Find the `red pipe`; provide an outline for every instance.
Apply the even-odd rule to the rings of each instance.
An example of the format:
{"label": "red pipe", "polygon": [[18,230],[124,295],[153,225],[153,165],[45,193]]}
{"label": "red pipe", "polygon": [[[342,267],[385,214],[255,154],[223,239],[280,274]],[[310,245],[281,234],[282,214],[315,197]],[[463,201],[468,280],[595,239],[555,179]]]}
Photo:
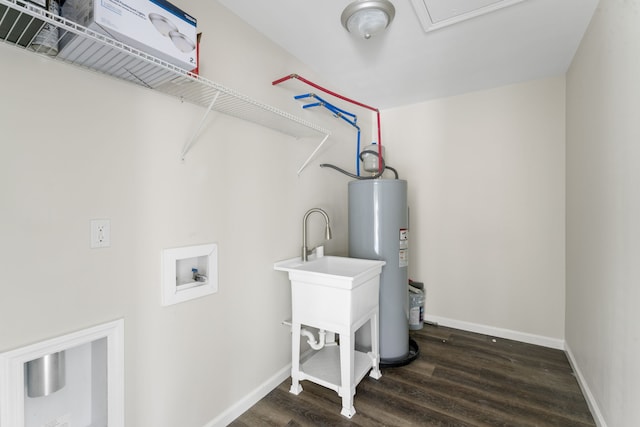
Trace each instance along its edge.
{"label": "red pipe", "polygon": [[[377,116],[378,138],[378,150],[379,158],[382,159],[382,149],[380,119],[380,113],[378,109],[359,102],[351,99],[325,88],[302,77],[297,74],[290,74],[290,75],[283,77],[272,82],[272,85],[277,85],[285,81],[287,81],[293,78],[297,79],[319,90],[343,100],[375,112]],[[379,160],[379,172],[382,172],[382,162]]]}

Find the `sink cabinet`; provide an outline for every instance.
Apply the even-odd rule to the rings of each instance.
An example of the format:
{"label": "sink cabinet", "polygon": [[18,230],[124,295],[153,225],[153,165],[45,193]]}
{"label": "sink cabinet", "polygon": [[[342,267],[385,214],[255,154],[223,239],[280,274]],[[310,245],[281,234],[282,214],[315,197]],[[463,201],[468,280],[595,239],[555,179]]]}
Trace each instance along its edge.
{"label": "sink cabinet", "polygon": [[[339,257],[325,257],[305,263],[295,259],[278,263],[273,267],[277,270],[287,271],[291,282],[292,302],[292,364],[291,375],[292,381],[290,392],[296,395],[303,391],[299,381],[308,380],[336,391],[342,399],[341,415],[350,418],[356,413],[353,403],[356,387],[368,372],[371,377],[378,379],[381,375],[379,368],[379,315],[379,278],[384,261],[364,260]],[[339,346],[326,345],[314,353],[305,362],[300,362],[300,333],[303,326],[308,326],[339,334]],[[371,351],[365,353],[355,350],[355,332],[368,321],[371,325]]]}

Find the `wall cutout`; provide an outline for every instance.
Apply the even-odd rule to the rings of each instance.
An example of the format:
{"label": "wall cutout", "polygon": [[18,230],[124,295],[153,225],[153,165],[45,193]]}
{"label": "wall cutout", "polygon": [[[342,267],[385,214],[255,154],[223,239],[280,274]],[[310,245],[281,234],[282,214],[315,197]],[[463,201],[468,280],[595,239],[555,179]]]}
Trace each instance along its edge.
{"label": "wall cutout", "polygon": [[25,427],[60,426],[99,426],[124,427],[124,320],[118,320],[0,354],[0,427],[21,426]]}

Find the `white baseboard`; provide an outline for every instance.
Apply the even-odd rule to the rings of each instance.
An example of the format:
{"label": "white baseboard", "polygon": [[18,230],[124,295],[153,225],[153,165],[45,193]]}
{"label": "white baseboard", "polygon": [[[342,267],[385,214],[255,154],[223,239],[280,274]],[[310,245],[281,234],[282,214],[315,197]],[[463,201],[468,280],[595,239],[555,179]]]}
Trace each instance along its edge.
{"label": "white baseboard", "polygon": [[291,364],[287,365],[241,400],[237,402],[217,417],[206,424],[204,427],[223,427],[229,424],[258,402],[265,396],[279,385],[291,375]]}
{"label": "white baseboard", "polygon": [[436,323],[440,325],[457,329],[513,340],[561,350],[565,350],[565,344],[564,340],[506,329],[494,327],[486,325],[446,318],[438,316],[427,316],[426,321]]}
{"label": "white baseboard", "polygon": [[568,359],[576,375],[580,387],[585,397],[590,410],[595,422],[598,427],[607,427],[607,425],[596,401],[580,369],[568,344],[565,342],[565,351],[568,357]]}

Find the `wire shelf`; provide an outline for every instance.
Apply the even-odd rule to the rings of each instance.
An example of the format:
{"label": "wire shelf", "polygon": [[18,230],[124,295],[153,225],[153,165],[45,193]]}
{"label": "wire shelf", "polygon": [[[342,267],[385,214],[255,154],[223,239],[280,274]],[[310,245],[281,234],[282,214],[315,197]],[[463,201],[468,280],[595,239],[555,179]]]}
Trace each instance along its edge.
{"label": "wire shelf", "polygon": [[40,44],[35,44],[36,36],[47,26],[52,26],[58,30],[50,33],[57,34],[57,44],[64,47],[54,59],[158,91],[196,105],[231,116],[255,123],[294,137],[316,137],[320,135],[329,136],[329,131],[315,124],[236,92],[224,86],[206,79],[146,53],[54,14],[27,1],[13,0],[0,0],[0,40],[7,44],[35,52],[40,55],[49,56]]}

